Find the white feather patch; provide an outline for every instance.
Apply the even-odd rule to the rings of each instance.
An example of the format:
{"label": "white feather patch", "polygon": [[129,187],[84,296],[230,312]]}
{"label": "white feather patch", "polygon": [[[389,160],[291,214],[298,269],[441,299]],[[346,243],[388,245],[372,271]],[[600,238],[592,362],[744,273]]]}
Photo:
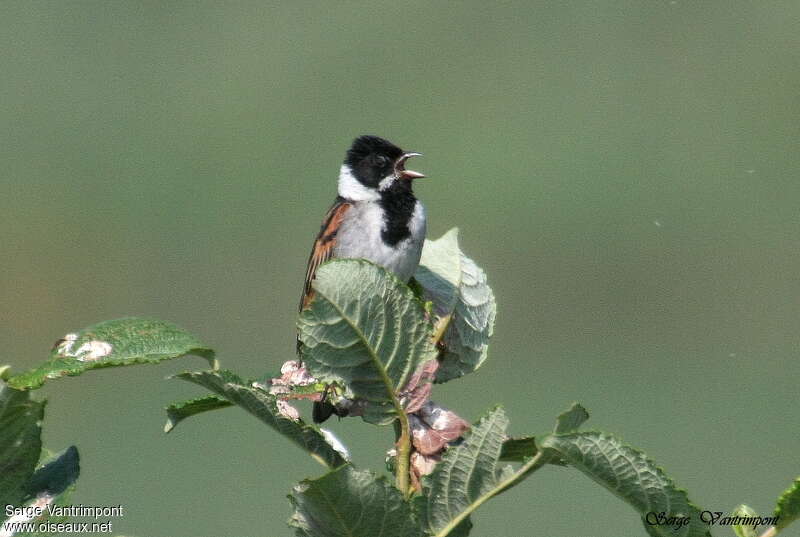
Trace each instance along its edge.
{"label": "white feather patch", "polygon": [[378,187],[378,191],[383,191],[389,188],[397,179],[395,175],[391,174],[391,175],[387,176],[379,182]]}
{"label": "white feather patch", "polygon": [[353,175],[351,170],[348,165],[343,164],[340,169],[338,184],[338,194],[343,198],[354,201],[375,201],[381,198],[377,190],[368,188],[359,182]]}

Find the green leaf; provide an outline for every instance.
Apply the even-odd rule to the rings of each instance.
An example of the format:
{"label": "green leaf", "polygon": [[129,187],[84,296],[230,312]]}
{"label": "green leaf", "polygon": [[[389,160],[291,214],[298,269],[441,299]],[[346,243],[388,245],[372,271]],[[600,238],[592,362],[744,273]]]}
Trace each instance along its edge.
{"label": "green leaf", "polygon": [[299,537],[416,537],[422,535],[411,513],[409,504],[405,502],[400,492],[382,476],[377,478],[372,472],[355,470],[351,465],[345,465],[315,480],[305,480],[295,487],[289,497],[295,511],[288,522]]}
{"label": "green leaf", "polygon": [[502,408],[498,407],[491,411],[474,425],[464,441],[448,448],[432,474],[423,478],[423,495],[414,498],[414,507],[425,531],[437,537],[460,535],[470,514],[490,498],[514,486],[544,463],[542,454],[538,453],[515,471],[509,466],[498,468],[503,447],[508,420]]}
{"label": "green leaf", "polygon": [[31,400],[28,392],[19,391],[9,387],[0,380],[0,444],[0,505],[3,509],[0,513],[0,521],[5,518],[5,505],[19,506],[25,495],[27,484],[34,472],[41,450],[41,420],[43,419],[45,403]]}
{"label": "green leaf", "polygon": [[314,283],[315,297],[310,307],[301,313],[298,324],[303,362],[314,377],[325,382],[337,382],[346,387],[348,397],[368,401],[363,418],[367,421],[382,424],[392,422],[401,408],[397,395],[420,364],[437,356],[432,340],[432,327],[426,318],[422,303],[414,295],[410,288],[382,268],[363,260],[340,259],[328,262],[318,269]]}
{"label": "green leaf", "polygon": [[439,317],[446,317],[454,312],[458,298],[458,288],[462,281],[461,266],[461,253],[458,242],[458,228],[453,228],[436,240],[425,240],[420,262],[413,279],[423,288],[425,300],[433,302],[435,314]]}
{"label": "green leaf", "polygon": [[788,489],[782,493],[778,500],[774,515],[778,517],[778,521],[776,526],[779,530],[784,528],[800,516],[800,477],[798,477]]}
{"label": "green leaf", "polygon": [[80,471],[78,450],[75,446],[71,446],[50,458],[39,468],[35,472],[26,485],[26,500],[33,498],[40,494],[45,493],[52,496],[57,496],[66,492],[78,479]]}
{"label": "green leaf", "polygon": [[329,467],[336,467],[346,462],[342,455],[328,442],[319,428],[283,415],[278,408],[278,401],[276,397],[264,391],[246,384],[241,378],[228,370],[214,371],[186,372],[175,376],[204,387],[233,404],[238,405],[306,451],[321,463]]}
{"label": "green leaf", "polygon": [[213,351],[187,332],[171,323],[152,319],[136,318],[126,318],[98,323],[78,332],[65,335],[52,349],[50,359],[34,370],[12,377],[9,381],[10,386],[20,389],[38,388],[48,379],[79,375],[88,370],[105,367],[130,365],[140,363],[153,363],[190,354],[206,357],[213,365]]}
{"label": "green leaf", "polygon": [[[628,503],[639,513],[649,534],[657,536],[690,537],[710,536],[709,527],[700,520],[700,510],[689,502],[686,492],[677,488],[669,477],[640,451],[624,444],[614,436],[601,432],[572,432],[574,433],[549,435],[542,440],[541,447],[546,450],[555,450],[561,458]],[[674,525],[648,525],[644,518],[649,512],[658,513],[664,512],[667,517],[690,517],[689,523],[676,530]]]}
{"label": "green leaf", "polygon": [[[541,452],[534,436],[527,437],[513,438],[508,438],[504,441],[499,460],[507,462],[525,462]],[[544,456],[544,459],[547,463],[566,467],[566,463],[559,458],[556,453],[551,457]]]}
{"label": "green leaf", "polygon": [[538,451],[535,439],[536,438],[532,436],[517,438],[508,438],[503,442],[499,460],[510,462],[522,462],[527,459],[536,455]]}
{"label": "green leaf", "polygon": [[436,241],[426,240],[419,267],[413,278],[424,288],[424,299],[434,303],[434,311],[440,323],[448,323],[442,341],[445,348],[442,354],[440,366],[436,378],[436,382],[445,382],[475,371],[487,358],[488,344],[493,332],[496,313],[496,304],[493,292],[487,283],[485,272],[460,251],[458,244],[458,230],[453,228]]}
{"label": "green leaf", "polygon": [[575,432],[589,417],[588,411],[581,405],[575,401],[570,408],[558,416],[554,432],[558,434],[563,433]]}
{"label": "green leaf", "polygon": [[226,408],[234,405],[227,400],[216,395],[205,396],[181,402],[174,403],[166,407],[167,421],[164,427],[164,432],[168,433],[174,429],[180,422],[187,418],[197,414],[217,409]]}

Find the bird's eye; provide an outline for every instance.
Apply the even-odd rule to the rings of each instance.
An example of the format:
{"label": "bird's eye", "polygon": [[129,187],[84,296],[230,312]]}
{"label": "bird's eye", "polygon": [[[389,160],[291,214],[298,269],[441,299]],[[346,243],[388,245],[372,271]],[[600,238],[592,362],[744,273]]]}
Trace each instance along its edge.
{"label": "bird's eye", "polygon": [[377,166],[382,167],[386,166],[387,165],[389,160],[386,156],[380,155],[379,155],[375,158],[375,162]]}

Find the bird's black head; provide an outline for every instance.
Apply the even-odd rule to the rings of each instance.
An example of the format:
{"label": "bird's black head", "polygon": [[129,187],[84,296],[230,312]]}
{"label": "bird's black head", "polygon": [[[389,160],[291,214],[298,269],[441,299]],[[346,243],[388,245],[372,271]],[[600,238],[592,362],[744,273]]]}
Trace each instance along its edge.
{"label": "bird's black head", "polygon": [[407,171],[404,167],[405,160],[417,153],[406,153],[398,147],[387,140],[376,136],[368,135],[362,135],[354,140],[345,157],[344,164],[349,167],[352,174],[360,183],[369,188],[378,188],[381,181],[390,176],[395,176],[399,178],[411,179],[424,176],[417,172]]}

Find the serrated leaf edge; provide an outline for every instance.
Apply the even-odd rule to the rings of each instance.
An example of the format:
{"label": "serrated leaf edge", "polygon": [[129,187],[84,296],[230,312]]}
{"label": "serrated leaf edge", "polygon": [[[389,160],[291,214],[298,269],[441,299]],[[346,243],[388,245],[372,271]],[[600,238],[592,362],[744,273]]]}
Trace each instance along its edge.
{"label": "serrated leaf edge", "polygon": [[[308,429],[318,433],[320,440],[329,446],[339,460],[332,463],[327,462],[321,455],[310,450],[304,445],[287,435],[252,412],[246,407],[229,400],[225,395],[211,389],[196,381],[196,377],[206,374],[218,375],[224,386],[233,389],[243,388],[249,389],[244,380],[240,378],[233,371],[212,369],[204,371],[185,371],[171,376],[170,378],[175,378],[196,384],[207,389],[213,394],[229,401],[232,405],[241,408],[272,429],[275,430],[291,443],[299,447],[315,460],[327,469],[335,469],[347,462],[329,441],[325,437],[320,428],[315,425],[307,423],[301,420],[298,424],[302,429]],[[275,396],[261,390],[257,390],[265,397],[277,400]],[[282,419],[278,415],[272,414],[276,420]],[[236,378],[225,378],[231,376]],[[291,418],[282,418],[288,420]]]}
{"label": "serrated leaf edge", "polygon": [[783,529],[797,519],[800,515],[796,515],[785,522],[782,522],[782,512],[785,508],[785,505],[789,503],[793,496],[798,496],[796,501],[800,504],[800,476],[793,481],[793,482],[780,496],[777,501],[774,513],[775,516],[779,517],[776,527],[779,530]]}
{"label": "serrated leaf edge", "polygon": [[[588,435],[594,434],[607,436],[616,440],[622,448],[627,448],[641,455],[646,463],[653,468],[657,475],[668,483],[676,493],[684,496],[687,506],[698,511],[703,511],[697,505],[690,501],[687,490],[676,485],[674,481],[666,472],[663,467],[656,464],[654,460],[647,455],[644,451],[629,444],[624,441],[618,436],[612,433],[598,430],[590,430],[588,431],[574,431],[569,433],[557,434],[551,434],[542,438],[541,447],[543,452],[550,451],[554,451],[560,454],[560,451],[547,445],[549,438],[556,437],[564,437]],[[642,515],[637,508],[615,490],[605,486],[604,482],[597,479],[591,474],[582,472],[594,481],[604,487],[633,508],[638,514]]]}

